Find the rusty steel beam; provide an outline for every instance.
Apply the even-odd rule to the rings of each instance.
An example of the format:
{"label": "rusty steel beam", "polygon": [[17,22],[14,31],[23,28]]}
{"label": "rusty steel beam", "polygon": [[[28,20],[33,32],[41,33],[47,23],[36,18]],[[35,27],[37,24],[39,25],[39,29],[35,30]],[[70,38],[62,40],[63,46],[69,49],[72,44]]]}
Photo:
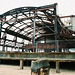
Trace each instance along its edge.
{"label": "rusty steel beam", "polygon": [[[59,18],[68,18],[68,17],[75,17],[75,15],[69,15],[69,16],[61,16],[61,17],[59,17]],[[57,18],[58,18],[58,17]]]}
{"label": "rusty steel beam", "polygon": [[[37,44],[37,48],[35,45],[35,48],[40,49],[55,49],[56,48],[55,45],[51,45],[43,44],[39,44],[38,46]],[[63,44],[59,45],[59,48],[75,48],[75,46],[74,45],[70,45],[70,47],[67,47],[67,46],[64,42],[64,46]],[[33,49],[33,45],[27,45],[22,47],[25,49]],[[69,45],[68,44],[68,46],[69,46]]]}
{"label": "rusty steel beam", "polygon": [[11,20],[1,21],[0,23],[3,22],[5,22],[12,21],[12,22],[16,20],[23,20],[30,19],[38,16],[36,15],[34,16],[22,18],[15,19]]}

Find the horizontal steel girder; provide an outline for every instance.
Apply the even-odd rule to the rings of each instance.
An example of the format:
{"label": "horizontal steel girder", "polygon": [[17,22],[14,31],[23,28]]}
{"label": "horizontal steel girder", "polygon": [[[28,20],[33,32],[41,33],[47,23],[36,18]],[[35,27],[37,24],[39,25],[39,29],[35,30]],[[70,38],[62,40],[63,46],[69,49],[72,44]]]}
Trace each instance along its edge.
{"label": "horizontal steel girder", "polygon": [[20,52],[22,53],[18,52],[0,52],[0,59],[4,59],[17,60],[22,60],[20,59],[25,60],[38,60],[39,59],[51,61],[56,61],[65,62],[69,62],[74,61],[75,63],[75,53],[26,53]]}

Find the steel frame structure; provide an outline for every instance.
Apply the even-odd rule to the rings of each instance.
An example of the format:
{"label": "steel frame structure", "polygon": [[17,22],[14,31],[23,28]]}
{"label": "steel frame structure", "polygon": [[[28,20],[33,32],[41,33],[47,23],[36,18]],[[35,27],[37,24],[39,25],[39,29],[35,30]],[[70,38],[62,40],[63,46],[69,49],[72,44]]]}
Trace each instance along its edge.
{"label": "steel frame structure", "polygon": [[[63,17],[59,17],[57,14],[56,10],[57,8],[56,9],[57,4],[56,3],[54,4],[45,6],[37,7],[24,7],[13,9],[1,15],[0,16],[0,47],[2,47],[2,49],[0,53],[0,60],[4,59],[11,60],[20,60],[20,69],[23,69],[23,61],[26,60],[35,60],[40,59],[40,58],[48,61],[52,61],[56,62],[56,72],[59,72],[59,62],[71,62],[71,61],[75,62],[75,53],[71,52],[73,53],[67,52],[62,52],[62,48],[63,50],[71,48],[75,48],[75,36],[72,35],[75,34],[75,32],[65,27],[65,26],[61,20],[60,18],[65,18]],[[18,49],[18,50],[17,54],[16,52],[6,52],[8,51],[8,47]],[[40,40],[44,39],[45,43],[38,43],[38,41],[42,41]],[[25,40],[29,41],[30,45],[26,45],[25,42]],[[37,52],[37,48],[42,50],[45,50],[42,52]],[[22,38],[22,41],[19,42],[17,37]],[[49,39],[50,43],[47,43],[46,39]],[[15,38],[10,37],[7,35],[11,35]],[[21,46],[16,46],[19,44]],[[31,52],[29,52],[27,51],[31,50]],[[18,51],[21,49],[21,52]],[[54,52],[51,51],[54,50]],[[10,39],[7,38],[9,37]],[[68,17],[67,15],[66,17]],[[54,45],[53,43],[54,41]],[[25,49],[25,53],[24,51]]]}
{"label": "steel frame structure", "polygon": [[[71,35],[74,34],[75,34],[75,32],[64,27],[64,25],[60,19],[60,18],[57,14],[56,10],[57,8],[56,9],[57,4],[56,3],[54,4],[45,6],[37,7],[24,7],[13,9],[1,15],[0,16],[0,32],[1,40],[2,40],[3,40],[3,44],[2,41],[1,42],[1,44],[0,45],[3,46],[3,50],[1,51],[6,51],[4,50],[6,46],[7,47],[17,48],[19,47],[16,47],[15,46],[17,42],[17,36],[18,37],[23,39],[24,40],[28,40],[28,41],[33,43],[33,47],[31,48],[35,49],[31,52],[35,51],[36,45],[36,43],[39,39],[39,41],[43,38],[49,38],[51,40],[55,40],[55,44],[56,52],[59,52],[59,45],[60,47],[58,40],[62,40],[66,41],[64,40],[68,41],[70,40],[74,41],[75,37]],[[16,39],[11,40],[7,39],[7,35],[10,34],[10,35],[14,36],[15,39],[16,37]],[[24,46],[20,47],[19,48],[20,49],[22,49],[22,52],[25,47],[26,49],[26,44],[25,46],[23,41],[19,43],[21,44]],[[8,44],[9,41],[14,42],[15,44],[14,46]],[[3,32],[3,36],[1,35]],[[69,44],[71,42],[67,43]],[[72,42],[71,43],[75,43],[73,42]],[[74,46],[73,48],[75,48]]]}

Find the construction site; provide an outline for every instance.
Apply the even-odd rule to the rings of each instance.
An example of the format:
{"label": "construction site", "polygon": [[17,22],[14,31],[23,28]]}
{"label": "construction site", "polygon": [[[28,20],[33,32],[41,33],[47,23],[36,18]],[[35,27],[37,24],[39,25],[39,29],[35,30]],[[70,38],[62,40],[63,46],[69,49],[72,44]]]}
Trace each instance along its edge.
{"label": "construction site", "polygon": [[[59,16],[57,13],[57,3],[53,3],[55,4],[48,5],[37,7],[22,7],[10,10],[6,12],[1,15],[0,16],[0,62],[1,64],[3,60],[15,60],[16,63],[17,59],[20,63],[20,69],[23,69],[23,65],[24,61],[31,61],[31,74],[29,75],[49,75],[51,74],[45,72],[49,72],[50,66],[49,62],[54,62],[56,63],[55,68],[56,66],[56,73],[60,73],[60,66],[59,66],[61,62],[75,62],[75,24],[75,15],[65,16]],[[67,22],[66,23],[61,20],[66,18],[70,18],[72,20]],[[42,70],[40,70],[42,67],[43,71],[44,72],[39,72]],[[24,74],[27,75],[29,74]],[[66,24],[68,25],[65,25]]]}

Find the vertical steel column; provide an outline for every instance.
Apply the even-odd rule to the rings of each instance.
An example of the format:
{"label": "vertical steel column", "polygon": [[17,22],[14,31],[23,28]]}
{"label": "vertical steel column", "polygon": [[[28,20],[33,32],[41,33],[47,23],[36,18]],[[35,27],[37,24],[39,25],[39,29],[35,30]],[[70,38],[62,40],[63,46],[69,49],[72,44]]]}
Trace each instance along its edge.
{"label": "vertical steel column", "polygon": [[59,63],[60,62],[56,61],[56,73],[60,73]]}
{"label": "vertical steel column", "polygon": [[8,51],[8,47],[6,47],[6,53]]}
{"label": "vertical steel column", "polygon": [[34,16],[33,27],[33,53],[35,49],[35,10],[34,12]]}
{"label": "vertical steel column", "polygon": [[23,49],[24,43],[24,41],[22,41],[23,46],[22,47],[22,52],[24,52],[24,47]]}
{"label": "vertical steel column", "polygon": [[5,40],[4,40],[2,52],[6,51],[5,50]]}
{"label": "vertical steel column", "polygon": [[1,37],[1,29],[2,23],[0,23],[0,39]]}
{"label": "vertical steel column", "polygon": [[[2,24],[1,19],[0,21],[0,38],[1,38],[1,30]],[[0,16],[0,19],[2,18],[1,14]],[[1,39],[0,39],[0,43],[1,43]]]}
{"label": "vertical steel column", "polygon": [[16,47],[17,37],[18,36],[14,36],[14,39],[15,45]]}
{"label": "vertical steel column", "polygon": [[[1,34],[2,22],[1,23],[2,19],[1,21],[2,15],[0,15],[0,38],[1,38]],[[1,43],[1,40],[0,41]]]}
{"label": "vertical steel column", "polygon": [[56,48],[56,52],[59,52],[59,43],[57,37],[58,32],[57,29],[57,10],[56,12],[57,8],[56,9],[57,5],[56,3],[55,5],[55,9],[54,7],[55,15],[55,42]]}
{"label": "vertical steel column", "polygon": [[23,68],[23,62],[25,61],[21,60],[20,61],[20,70],[24,69]]}
{"label": "vertical steel column", "polygon": [[4,39],[3,47],[2,51],[4,52],[5,50],[5,45],[7,34],[8,33],[4,33],[3,41]]}

